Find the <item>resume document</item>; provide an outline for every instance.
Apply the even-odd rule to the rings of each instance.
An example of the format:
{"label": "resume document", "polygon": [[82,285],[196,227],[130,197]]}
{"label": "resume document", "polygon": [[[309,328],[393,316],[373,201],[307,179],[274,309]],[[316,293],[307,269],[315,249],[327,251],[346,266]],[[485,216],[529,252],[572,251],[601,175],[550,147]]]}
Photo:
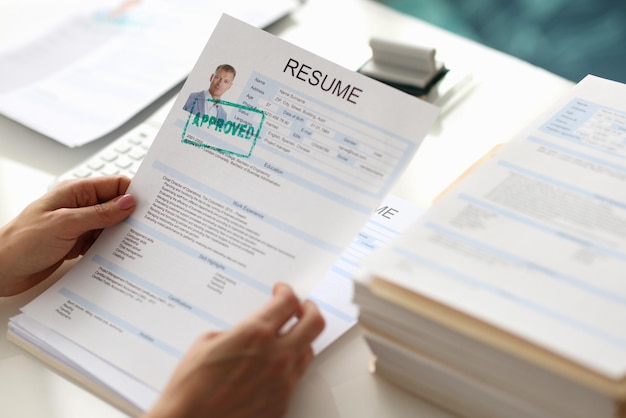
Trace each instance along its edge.
{"label": "resume document", "polygon": [[[22,332],[33,322],[50,331],[47,338],[34,344],[52,344],[56,338],[69,341],[132,379],[133,390],[126,390],[127,401],[140,410],[147,408],[164,386],[179,360],[196,337],[205,331],[229,329],[268,301],[275,281],[290,283],[301,296],[311,294],[379,206],[438,116],[437,107],[327,61],[224,14],[174,104],[130,188],[139,204],[128,221],[104,232],[92,248],[68,274],[23,309]],[[195,93],[207,91],[218,66],[226,63],[237,71],[231,87],[219,100]],[[99,380],[102,375],[83,364],[71,365]],[[206,114],[207,103],[222,108]],[[67,360],[57,346],[47,348]],[[189,98],[202,106],[186,107]],[[111,391],[123,393],[123,388],[113,387]]]}

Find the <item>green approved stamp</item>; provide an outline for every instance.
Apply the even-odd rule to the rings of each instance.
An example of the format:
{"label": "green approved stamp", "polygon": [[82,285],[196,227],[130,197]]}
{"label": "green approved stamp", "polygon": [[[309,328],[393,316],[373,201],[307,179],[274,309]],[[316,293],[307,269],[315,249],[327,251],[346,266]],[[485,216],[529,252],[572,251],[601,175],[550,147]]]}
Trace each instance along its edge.
{"label": "green approved stamp", "polygon": [[211,149],[220,152],[246,158],[251,156],[265,118],[264,112],[255,108],[221,100],[206,99],[210,106],[221,106],[222,110],[216,114],[227,114],[226,118],[202,113],[190,113],[185,124],[182,134],[182,142],[188,144],[203,148]]}

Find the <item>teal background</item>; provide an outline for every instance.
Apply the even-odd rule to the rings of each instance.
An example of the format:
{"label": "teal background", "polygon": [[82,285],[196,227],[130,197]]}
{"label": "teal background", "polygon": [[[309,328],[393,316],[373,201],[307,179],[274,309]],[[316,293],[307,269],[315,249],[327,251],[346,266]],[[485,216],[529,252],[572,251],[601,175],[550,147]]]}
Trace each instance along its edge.
{"label": "teal background", "polygon": [[589,73],[614,80],[626,82],[626,0],[378,0],[395,9],[517,57],[576,82]]}

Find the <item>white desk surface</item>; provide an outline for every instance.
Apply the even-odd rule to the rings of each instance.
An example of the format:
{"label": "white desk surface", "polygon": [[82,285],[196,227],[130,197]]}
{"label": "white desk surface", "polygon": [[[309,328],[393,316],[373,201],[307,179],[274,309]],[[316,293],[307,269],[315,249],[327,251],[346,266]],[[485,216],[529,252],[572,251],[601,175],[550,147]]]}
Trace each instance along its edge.
{"label": "white desk surface", "polygon": [[[497,144],[506,141],[527,124],[555,99],[571,88],[572,83],[531,65],[386,8],[380,2],[368,0],[308,0],[299,10],[268,30],[295,44],[346,67],[355,70],[370,57],[369,37],[377,35],[435,46],[439,55],[453,70],[462,66],[472,71],[477,86],[462,101],[443,116],[425,140],[412,163],[392,192],[424,206],[475,161]],[[288,417],[308,417],[451,417],[451,415],[398,389],[367,372],[370,355],[359,328],[355,327],[329,348],[318,356],[295,393]],[[19,308],[42,291],[46,284],[21,295],[0,300],[0,415],[14,418],[25,417],[71,418],[76,417],[121,417],[125,415],[78,386],[55,373],[5,339],[8,318],[17,313]],[[112,135],[77,149],[69,149],[0,115],[0,223],[4,224],[20,212],[23,207],[46,191],[50,181],[110,142]],[[0,44],[17,36],[58,9],[78,0],[59,0],[52,2],[32,0],[4,0],[0,5]],[[125,129],[141,120],[141,115],[127,124]]]}

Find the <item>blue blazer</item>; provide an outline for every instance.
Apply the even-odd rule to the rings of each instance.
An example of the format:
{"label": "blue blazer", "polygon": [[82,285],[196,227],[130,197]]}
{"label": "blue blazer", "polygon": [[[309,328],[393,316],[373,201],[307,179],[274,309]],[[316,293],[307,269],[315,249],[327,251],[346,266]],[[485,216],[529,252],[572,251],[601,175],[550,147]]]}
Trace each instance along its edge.
{"label": "blue blazer", "polygon": [[[209,99],[213,100],[210,96],[206,90],[195,92],[191,93],[183,107],[183,109],[195,115],[200,114],[200,118],[205,115],[205,102]],[[221,105],[217,104],[217,118],[220,119],[227,120],[228,115]]]}

